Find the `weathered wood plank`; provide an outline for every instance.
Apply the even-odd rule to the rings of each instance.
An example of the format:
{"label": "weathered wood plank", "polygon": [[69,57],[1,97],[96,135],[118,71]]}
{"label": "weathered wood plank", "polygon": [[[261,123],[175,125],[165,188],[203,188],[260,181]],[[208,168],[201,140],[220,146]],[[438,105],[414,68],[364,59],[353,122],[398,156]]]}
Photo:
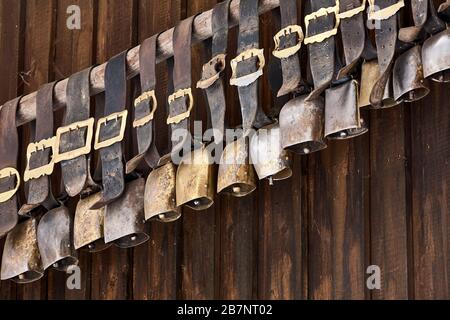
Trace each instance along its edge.
{"label": "weathered wood plank", "polygon": [[[98,3],[98,27],[97,40],[96,59],[98,63],[103,63],[115,55],[129,48],[133,45],[134,19],[136,18],[134,5],[136,1],[130,0],[117,1],[105,0],[100,0]],[[130,297],[129,286],[129,280],[131,276],[131,261],[129,258],[129,250],[123,250],[113,247],[101,253],[92,256],[92,275],[91,298],[95,300],[103,300],[126,299]]]}
{"label": "weathered wood plank", "polygon": [[[21,67],[21,59],[23,46],[23,39],[24,19],[22,19],[24,11],[24,5],[23,1],[12,0],[0,1],[0,92],[0,104],[18,95],[19,91],[19,79],[18,75]],[[16,285],[10,281],[0,281],[0,300],[16,299]],[[0,258],[3,254],[4,238],[0,243]]]}
{"label": "weathered wood plank", "polygon": [[[52,62],[54,47],[55,21],[56,17],[55,13],[56,1],[45,1],[31,0],[26,2],[26,21],[24,55],[24,65],[21,75],[24,85],[24,93],[29,93],[35,91],[42,85],[53,80],[53,69]],[[23,285],[19,286],[18,298],[26,300],[47,299],[47,275],[39,281],[28,285]],[[26,144],[29,140],[28,130],[24,130],[23,141],[27,141],[22,147],[22,154],[26,154]],[[22,164],[22,168],[24,168],[25,157],[21,157]]]}
{"label": "weathered wood plank", "polygon": [[371,207],[370,211],[371,221],[371,264],[379,266],[381,270],[381,290],[373,290],[372,299],[408,299],[408,232],[407,217],[409,213],[406,180],[406,145],[404,108],[409,108],[408,104],[390,109],[371,112],[370,151],[371,173]]}
{"label": "weathered wood plank", "polygon": [[366,176],[364,160],[368,158],[364,151],[364,146],[368,144],[368,135],[347,141],[339,141],[329,142],[329,148],[311,157],[309,185],[310,202],[309,207],[309,292],[311,299],[362,299],[366,298],[365,287],[365,220],[366,204],[364,192],[364,177]]}
{"label": "weathered wood plank", "polygon": [[450,155],[450,106],[448,96],[450,85],[441,83],[430,83],[431,94],[419,102],[411,104],[411,126],[412,216],[413,231],[412,235],[414,259],[414,299],[448,299],[450,294],[450,238],[449,234],[450,230],[449,214],[450,210],[450,167],[449,163]]}
{"label": "weathered wood plank", "polygon": [[[181,222],[166,224],[150,222],[150,242],[134,250],[133,283],[133,299],[162,300],[168,299],[173,300],[177,298],[178,268],[179,241]],[[161,2],[157,2],[150,0],[139,0],[139,21],[138,25],[140,41],[174,26],[181,18],[182,0],[173,0]],[[168,78],[166,65],[164,63],[157,66],[158,79],[156,92],[160,107],[156,112],[155,119],[157,144],[160,150],[167,150],[168,144],[168,130],[165,124],[166,114],[167,86]]]}

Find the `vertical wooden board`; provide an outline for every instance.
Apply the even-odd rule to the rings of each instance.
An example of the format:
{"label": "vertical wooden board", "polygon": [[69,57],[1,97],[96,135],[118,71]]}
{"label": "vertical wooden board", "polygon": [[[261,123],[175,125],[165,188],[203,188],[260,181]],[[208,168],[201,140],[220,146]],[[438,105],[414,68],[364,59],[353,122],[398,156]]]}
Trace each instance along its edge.
{"label": "vertical wooden board", "polygon": [[[18,87],[19,82],[18,75],[21,65],[21,61],[23,33],[23,18],[24,6],[22,1],[12,0],[0,1],[0,91],[0,104],[17,96],[19,92]],[[16,299],[16,285],[10,281],[0,281],[0,300],[12,299]],[[0,241],[0,257],[2,257],[4,244],[4,239]]]}
{"label": "vertical wooden board", "polygon": [[364,178],[367,174],[364,162],[367,157],[364,147],[367,143],[368,135],[347,141],[335,141],[329,142],[328,149],[311,157],[310,165],[309,190],[310,195],[309,214],[309,293],[311,299],[365,299],[365,223],[366,205],[364,185]]}
{"label": "vertical wooden board", "polygon": [[[31,0],[26,2],[26,21],[24,53],[24,66],[21,75],[24,86],[24,93],[26,94],[35,91],[42,85],[53,80],[53,72],[52,61],[54,46],[55,15],[56,1],[45,1]],[[47,299],[47,294],[46,289],[47,276],[32,284],[18,286],[18,298],[28,300]],[[21,154],[25,154],[26,146],[24,143]],[[28,141],[28,136],[25,129],[25,141]],[[20,160],[24,161],[23,156]]]}
{"label": "vertical wooden board", "polygon": [[[293,176],[287,180],[275,182],[274,186],[269,186],[267,179],[260,182],[258,192],[260,205],[258,215],[259,222],[258,243],[258,299],[302,299],[306,282],[302,265],[306,247],[302,237],[307,236],[302,230],[303,219],[302,204],[302,178],[301,158],[296,156],[292,166]],[[277,58],[272,57],[273,46],[273,36],[281,27],[272,16],[272,11],[261,17],[261,47],[265,48],[267,62]],[[273,97],[269,84],[269,73],[267,69],[263,78],[262,88],[264,105],[270,108],[274,106]],[[282,105],[280,99],[277,103]]]}
{"label": "vertical wooden board", "polygon": [[[180,298],[192,300],[205,299],[214,299],[214,292],[215,230],[215,206],[202,212],[197,212],[188,208],[183,208],[182,242],[183,246],[181,256],[181,279]],[[205,43],[192,47],[192,85],[195,103],[195,109],[190,120],[197,121],[201,121],[203,129],[206,131],[208,106],[204,92],[200,89],[196,89],[196,83],[200,78],[202,70],[202,65],[210,59],[210,56],[205,56],[203,47]],[[189,17],[210,9],[218,2],[215,0],[197,0],[190,2],[186,2],[186,16]],[[191,126],[192,131],[195,127]]]}
{"label": "vertical wooden board", "polygon": [[371,180],[371,206],[370,210],[371,224],[371,264],[379,266],[381,270],[381,290],[373,290],[372,299],[408,299],[408,231],[407,216],[409,215],[407,202],[406,173],[406,149],[404,108],[409,106],[402,106],[386,110],[371,111],[370,152],[371,166],[370,170]]}
{"label": "vertical wooden board", "polygon": [[[136,1],[130,0],[115,1],[109,0],[100,0],[98,3],[98,19],[97,42],[97,63],[103,63],[117,54],[132,47],[133,45],[133,32],[135,13],[134,6]],[[91,298],[95,300],[104,300],[125,299],[129,297],[129,279],[131,279],[130,267],[132,262],[129,258],[129,251],[113,247],[105,251],[92,256],[92,273]]]}
{"label": "vertical wooden board", "polygon": [[412,171],[412,219],[413,231],[412,236],[414,260],[414,299],[449,299],[450,295],[450,245],[449,228],[450,176],[450,167],[449,163],[450,155],[450,107],[448,97],[450,90],[450,85],[441,83],[430,83],[431,92],[427,97],[416,103],[411,103],[411,137],[412,147],[411,151]]}
{"label": "vertical wooden board", "polygon": [[[55,79],[63,79],[69,77],[74,73],[89,67],[93,64],[94,14],[94,9],[95,1],[91,0],[62,0],[58,2],[56,22],[56,32],[54,64]],[[48,281],[48,299],[89,299],[90,277],[90,255],[86,252],[79,252],[78,255],[81,272],[81,290],[69,290],[66,285],[67,274],[55,271],[49,272]],[[77,6],[80,8],[81,20],[81,29],[69,29],[67,25],[68,16],[67,11],[70,6]],[[74,216],[76,204],[76,198],[66,204],[66,205]]]}
{"label": "vertical wooden board", "polygon": [[[181,229],[180,222],[166,224],[150,222],[150,242],[134,250],[133,269],[133,298],[138,300],[147,299],[153,300],[176,299],[177,295],[177,269],[178,265],[177,256],[177,248]],[[181,19],[182,0],[174,0],[159,2],[151,0],[139,0],[139,8],[138,37],[140,42],[153,35],[174,26]],[[168,137],[166,121],[167,83],[168,79],[166,63],[162,63],[157,66],[158,79],[156,92],[159,105],[155,118],[157,144],[161,151],[168,146]]]}

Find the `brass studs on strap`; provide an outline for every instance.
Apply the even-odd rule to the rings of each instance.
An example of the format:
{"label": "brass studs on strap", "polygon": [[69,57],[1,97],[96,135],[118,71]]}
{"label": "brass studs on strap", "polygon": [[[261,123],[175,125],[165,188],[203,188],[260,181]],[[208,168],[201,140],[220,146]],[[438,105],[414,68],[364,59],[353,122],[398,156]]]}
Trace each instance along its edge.
{"label": "brass studs on strap", "polygon": [[390,18],[396,14],[399,10],[405,6],[404,0],[400,0],[395,4],[382,9],[377,9],[375,2],[375,0],[369,0],[369,8],[368,19],[371,20],[385,20]]}
{"label": "brass studs on strap", "polygon": [[[305,32],[307,36],[304,40],[304,42],[307,46],[307,44],[319,43],[337,34],[340,22],[339,11],[339,0],[336,0],[336,5],[332,7],[322,8],[317,11],[305,16]],[[308,30],[310,22],[324,16],[331,15],[329,14],[334,14],[336,20],[335,27],[332,29],[312,36],[308,36]]]}
{"label": "brass studs on strap", "polygon": [[149,114],[144,117],[140,119],[135,119],[133,123],[133,127],[136,128],[144,126],[148,123],[153,120],[155,112],[156,112],[157,108],[157,101],[155,93],[155,90],[151,90],[143,93],[139,97],[135,99],[134,104],[135,109],[139,104],[140,104],[145,101],[149,100],[150,102],[150,106],[151,110]]}
{"label": "brass studs on strap", "polygon": [[[274,37],[275,47],[273,54],[274,56],[280,59],[289,57],[295,54],[300,50],[302,42],[304,38],[302,27],[298,25],[290,25],[280,30]],[[280,50],[280,41],[282,37],[290,35],[290,34],[295,33],[298,35],[298,40],[296,45],[291,47]]]}
{"label": "brass studs on strap", "polygon": [[[263,69],[265,65],[264,49],[258,49],[250,49],[243,52],[231,61],[232,75],[230,82],[230,85],[241,87],[244,87],[249,85],[256,81],[257,79],[263,75]],[[258,60],[258,70],[250,74],[241,77],[237,77],[237,67],[238,63],[244,62],[244,61],[252,58],[257,56]]]}
{"label": "brass studs on strap", "polygon": [[10,167],[6,167],[8,168],[1,169],[0,172],[0,179],[11,178],[9,177],[15,176],[16,178],[16,184],[14,188],[5,192],[0,193],[0,203],[3,203],[9,200],[15,195],[18,190],[20,186],[20,175],[17,169]]}
{"label": "brass studs on strap", "polygon": [[173,103],[175,100],[186,96],[189,98],[189,103],[187,111],[178,115],[170,117],[167,120],[167,124],[169,125],[173,124],[177,124],[188,118],[189,118],[191,112],[193,108],[194,102],[193,96],[191,87],[186,89],[181,89],[169,96],[168,101],[169,104]]}

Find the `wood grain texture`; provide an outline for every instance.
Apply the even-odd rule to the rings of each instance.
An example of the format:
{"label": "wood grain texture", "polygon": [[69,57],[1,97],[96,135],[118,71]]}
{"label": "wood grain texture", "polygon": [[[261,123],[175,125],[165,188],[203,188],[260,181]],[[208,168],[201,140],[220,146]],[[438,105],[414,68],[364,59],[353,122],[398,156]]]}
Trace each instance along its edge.
{"label": "wood grain texture", "polygon": [[[133,46],[134,26],[134,22],[137,17],[135,13],[135,1],[131,0],[116,1],[106,0],[100,0],[98,3],[98,18],[96,60],[99,63],[103,63],[123,51]],[[113,247],[105,251],[92,256],[92,270],[91,299],[98,300],[104,300],[125,299],[130,298],[129,281],[131,273],[131,265],[132,261],[129,256],[131,251]]]}
{"label": "wood grain texture", "polygon": [[[0,105],[8,100],[12,99],[19,94],[19,87],[18,74],[21,67],[21,57],[23,57],[23,38],[24,20],[23,18],[25,11],[24,1],[10,0],[0,1],[0,92]],[[15,298],[16,294],[16,284],[6,281],[0,281],[0,300],[5,300],[11,298]],[[0,258],[3,253],[4,239],[0,241]]]}
{"label": "wood grain texture", "polygon": [[450,227],[449,215],[450,209],[450,139],[450,112],[448,94],[450,90],[449,84],[430,83],[431,93],[421,101],[411,104],[411,118],[412,204],[412,218],[413,232],[412,240],[414,259],[414,299],[448,299],[450,291],[450,239],[449,235]]}
{"label": "wood grain texture", "polygon": [[408,141],[405,136],[406,131],[405,124],[405,108],[410,108],[407,104],[386,110],[374,111],[371,114],[370,147],[371,177],[370,185],[371,203],[370,209],[371,247],[371,264],[380,266],[382,275],[381,290],[373,290],[373,299],[408,299],[408,219],[409,211],[407,189],[407,145]]}

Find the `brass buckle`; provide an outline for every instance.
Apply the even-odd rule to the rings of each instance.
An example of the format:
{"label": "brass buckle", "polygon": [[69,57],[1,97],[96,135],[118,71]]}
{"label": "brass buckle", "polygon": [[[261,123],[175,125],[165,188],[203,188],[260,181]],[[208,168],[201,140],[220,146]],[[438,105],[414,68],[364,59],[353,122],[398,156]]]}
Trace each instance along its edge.
{"label": "brass buckle", "polygon": [[153,120],[155,112],[156,112],[157,108],[157,98],[156,100],[155,90],[151,90],[143,93],[139,97],[135,99],[134,104],[135,109],[139,104],[140,104],[145,101],[148,100],[150,101],[150,105],[151,111],[148,115],[140,119],[135,119],[133,123],[133,127],[136,128],[141,127]]}
{"label": "brass buckle", "polygon": [[[94,149],[97,150],[111,146],[117,143],[122,141],[124,137],[126,127],[126,123],[128,112],[129,111],[125,110],[124,111],[112,114],[106,117],[99,119],[97,123],[96,134],[95,138]],[[120,130],[118,135],[114,137],[100,142],[100,136],[101,126],[106,124],[111,121],[118,121],[120,117],[121,121],[121,125]]]}
{"label": "brass buckle", "polygon": [[[254,82],[263,75],[263,69],[265,65],[264,49],[258,49],[250,49],[245,51],[232,60],[231,59],[232,76],[230,80],[230,85],[236,86],[240,87],[247,86]],[[242,62],[256,56],[259,62],[258,70],[250,74],[244,76],[238,77],[236,75],[238,63]]]}
{"label": "brass buckle", "polygon": [[[304,34],[301,26],[297,25],[290,25],[280,30],[274,37],[275,47],[273,54],[274,56],[280,59],[289,57],[295,54],[300,50],[302,42],[304,38]],[[298,36],[298,43],[294,46],[280,50],[279,48],[280,42],[281,37],[286,36],[295,32]]]}
{"label": "brass buckle", "polygon": [[404,1],[405,0],[400,0],[395,4],[387,7],[383,9],[376,10],[375,0],[369,0],[369,8],[368,19],[371,20],[384,20],[388,19],[396,14],[399,10],[405,6]]}
{"label": "brass buckle", "polygon": [[[225,60],[227,55],[223,54],[219,54],[214,57],[207,63],[203,65],[202,70],[202,74],[213,74],[209,78],[200,80],[197,84],[197,88],[202,89],[206,89],[209,87],[220,78],[220,74],[222,73],[225,68],[226,64]],[[214,72],[208,72],[210,68]]]}
{"label": "brass buckle", "polygon": [[[55,136],[51,138],[42,140],[38,142],[34,143],[30,143],[27,148],[27,165],[26,169],[24,173],[24,181],[26,182],[33,179],[37,179],[43,176],[48,176],[53,173],[55,161],[53,156],[55,148],[55,140],[56,142]],[[43,151],[48,148],[52,149],[51,161],[48,164],[34,169],[30,169],[30,164],[31,156],[35,153]]]}
{"label": "brass buckle", "polygon": [[340,1],[336,0],[336,5],[332,7],[322,8],[317,11],[305,16],[305,33],[308,35],[308,30],[310,22],[311,21],[330,14],[335,14],[336,23],[334,28],[328,31],[323,32],[312,36],[306,36],[304,40],[305,45],[310,44],[323,42],[325,40],[337,34],[340,22],[339,11],[339,2]]}
{"label": "brass buckle", "polygon": [[366,4],[367,0],[363,0],[361,6],[360,6],[344,12],[340,12],[338,15],[340,19],[345,19],[350,18],[364,11],[366,7]]}
{"label": "brass buckle", "polygon": [[10,190],[0,193],[0,203],[3,203],[9,200],[15,195],[18,190],[20,186],[20,175],[17,169],[10,167],[8,167],[1,170],[0,171],[0,179],[9,178],[14,175],[16,178],[16,185],[14,189]]}
{"label": "brass buckle", "polygon": [[[86,120],[77,122],[64,127],[58,128],[56,134],[55,148],[53,158],[55,163],[74,159],[80,156],[89,154],[91,151],[94,123],[94,117]],[[87,128],[86,139],[84,146],[77,149],[71,150],[64,153],[60,153],[60,148],[61,138],[63,134],[82,129],[83,128]]]}
{"label": "brass buckle", "polygon": [[177,124],[186,119],[189,117],[191,112],[193,108],[194,102],[193,96],[191,87],[186,89],[181,89],[169,96],[168,101],[169,105],[175,101],[175,100],[183,97],[188,96],[189,100],[189,104],[188,109],[187,111],[178,115],[171,117],[170,116],[167,120],[167,125],[176,124]]}

